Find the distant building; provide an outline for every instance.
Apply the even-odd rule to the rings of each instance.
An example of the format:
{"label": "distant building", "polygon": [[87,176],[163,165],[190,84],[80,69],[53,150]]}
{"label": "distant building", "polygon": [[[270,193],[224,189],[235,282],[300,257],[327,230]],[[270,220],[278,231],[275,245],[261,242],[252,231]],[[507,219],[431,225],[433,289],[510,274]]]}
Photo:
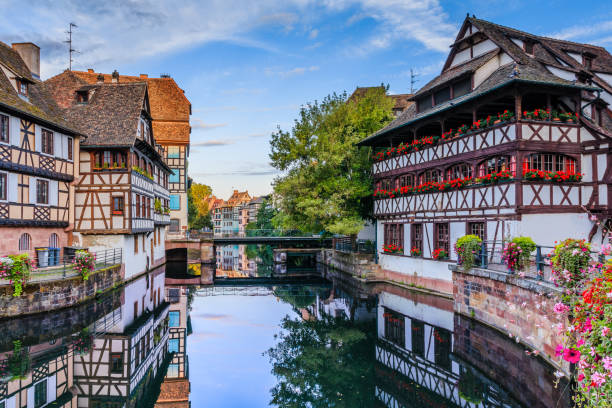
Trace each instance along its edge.
{"label": "distant building", "polygon": [[39,81],[40,49],[33,43],[17,43],[10,47],[0,41],[0,227],[3,238],[0,242],[0,255],[34,251],[35,247],[61,247],[72,244],[72,233],[74,226],[74,183],[78,173],[80,131],[68,122],[55,102],[49,95],[45,84]]}
{"label": "distant building", "polygon": [[[187,172],[187,161],[189,154],[191,129],[190,125],[191,105],[184,92],[171,76],[163,76],[159,78],[153,78],[144,73],[139,76],[133,76],[121,75],[118,79],[120,83],[147,82],[153,131],[157,143],[164,147],[164,155],[167,163],[171,170],[169,178],[170,202],[170,221],[169,234],[179,233],[186,230],[188,226],[187,217],[187,191],[188,187]],[[77,76],[90,84],[109,83],[113,81],[112,74],[99,74],[90,69],[86,72],[80,71],[71,71]]]}

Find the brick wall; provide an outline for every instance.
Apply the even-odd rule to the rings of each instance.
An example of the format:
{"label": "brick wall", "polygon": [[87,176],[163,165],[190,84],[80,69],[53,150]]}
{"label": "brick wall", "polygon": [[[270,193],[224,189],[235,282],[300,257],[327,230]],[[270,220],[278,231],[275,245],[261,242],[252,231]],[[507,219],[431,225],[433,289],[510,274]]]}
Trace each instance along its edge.
{"label": "brick wall", "polygon": [[473,318],[506,334],[506,336],[527,346],[531,350],[539,350],[541,356],[562,370],[568,372],[569,367],[560,360],[554,356],[556,347],[559,343],[559,338],[552,326],[556,322],[555,315],[552,310],[555,302],[554,297],[558,290],[552,285],[532,280],[523,279],[515,275],[508,275],[507,273],[475,268],[467,272],[453,266],[453,292],[455,303],[454,307],[456,312]]}
{"label": "brick wall", "polygon": [[72,306],[91,298],[99,291],[104,291],[122,282],[122,270],[119,266],[94,272],[86,282],[79,276],[51,282],[37,282],[28,284],[20,297],[14,297],[12,285],[0,287],[0,318],[19,316],[46,312]]}
{"label": "brick wall", "polygon": [[505,390],[525,407],[540,408],[547,408],[552,407],[563,408],[571,406],[567,384],[563,379],[555,389],[554,385],[555,379],[553,367],[540,359],[526,354],[524,346],[514,341],[507,336],[501,336],[493,329],[458,314],[454,314],[454,336],[453,354],[463,360],[467,361],[494,381],[504,385]]}

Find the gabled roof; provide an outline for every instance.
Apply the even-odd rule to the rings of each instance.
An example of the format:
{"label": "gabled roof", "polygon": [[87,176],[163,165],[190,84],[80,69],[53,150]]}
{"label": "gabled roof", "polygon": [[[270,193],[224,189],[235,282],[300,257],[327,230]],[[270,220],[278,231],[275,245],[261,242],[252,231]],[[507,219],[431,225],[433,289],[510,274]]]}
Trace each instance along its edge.
{"label": "gabled roof", "polygon": [[65,72],[49,79],[45,83],[56,99],[70,121],[76,125],[88,138],[82,146],[132,146],[135,142],[140,118],[147,96],[147,84],[143,82],[98,84],[87,88],[90,93],[89,102],[82,104],[76,102],[75,91],[83,88],[86,83],[71,71]]}
{"label": "gabled roof", "polygon": [[39,121],[50,127],[54,127],[69,134],[75,134],[79,132],[66,119],[62,111],[57,105],[44,84],[37,81],[33,81],[29,70],[17,52],[5,44],[0,41],[0,64],[3,65],[19,77],[31,81],[28,86],[28,97],[22,97],[18,94],[4,70],[0,69],[0,107],[31,118]]}
{"label": "gabled roof", "polygon": [[[602,47],[574,43],[540,37],[471,17],[467,17],[464,22],[453,45],[441,74],[432,80],[417,92],[413,98],[433,92],[438,88],[454,80],[472,73],[503,51],[511,58],[511,63],[500,66],[475,88],[470,93],[435,106],[425,111],[417,113],[415,106],[410,107],[389,124],[360,142],[359,145],[367,145],[387,133],[472,100],[485,94],[514,83],[528,83],[587,89],[597,89],[588,86],[561,78],[555,75],[544,66],[549,63],[557,61],[554,52],[549,50],[555,47],[555,42],[579,49],[595,52],[602,57],[601,61],[607,63],[609,56],[612,61],[612,56]],[[451,68],[450,64],[459,44],[464,41],[469,41],[470,37],[486,35],[498,48]],[[511,39],[514,38],[521,40],[527,39],[534,42],[534,56],[530,56]],[[469,23],[479,30],[471,35],[463,36]],[[608,68],[612,69],[612,63]]]}

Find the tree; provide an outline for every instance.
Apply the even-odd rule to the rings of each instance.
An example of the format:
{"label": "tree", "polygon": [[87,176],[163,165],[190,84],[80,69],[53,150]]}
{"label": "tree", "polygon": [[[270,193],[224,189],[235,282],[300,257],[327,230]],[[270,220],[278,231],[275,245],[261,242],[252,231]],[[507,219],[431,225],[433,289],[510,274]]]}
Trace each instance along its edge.
{"label": "tree", "polygon": [[196,183],[192,183],[192,184],[190,189],[193,197],[194,203],[197,208],[200,215],[203,215],[209,212],[208,204],[207,199],[211,198],[212,192],[212,188],[208,185]]}
{"label": "tree", "polygon": [[200,229],[205,227],[212,228],[212,220],[206,199],[210,198],[212,191],[211,187],[203,184],[193,183],[188,191],[188,223],[190,229]]}
{"label": "tree", "polygon": [[282,329],[277,345],[266,352],[273,366],[272,372],[278,379],[278,383],[271,389],[272,399],[270,405],[295,408],[366,407],[375,406],[373,350],[374,350],[374,338],[369,334],[377,332],[373,324],[350,322],[347,318],[324,315],[320,320],[295,320],[288,317],[284,318],[281,325]]}
{"label": "tree", "polygon": [[274,191],[279,197],[279,212],[272,221],[286,229],[299,229],[311,232],[327,231],[340,234],[353,235],[360,231],[366,219],[370,218],[372,205],[371,152],[369,148],[358,148],[356,143],[379,129],[392,120],[392,99],[387,96],[385,86],[367,90],[363,96],[347,100],[347,93],[329,95],[321,102],[315,102],[302,107],[291,131],[287,132],[279,128],[271,137],[271,165],[285,173],[274,180]]}

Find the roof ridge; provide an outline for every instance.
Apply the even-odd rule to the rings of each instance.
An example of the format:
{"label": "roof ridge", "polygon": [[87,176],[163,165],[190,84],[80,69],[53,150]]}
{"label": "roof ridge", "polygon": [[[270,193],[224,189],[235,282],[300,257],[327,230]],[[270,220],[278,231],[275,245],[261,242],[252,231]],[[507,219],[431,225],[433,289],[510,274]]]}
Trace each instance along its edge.
{"label": "roof ridge", "polygon": [[606,48],[601,46],[587,43],[583,43],[572,41],[541,35],[531,33],[518,29],[511,27],[506,26],[486,20],[480,19],[473,17],[469,17],[469,20],[471,20],[487,24],[489,24],[501,29],[510,30],[520,34],[547,40],[550,40],[570,44],[576,45],[585,46],[606,50]]}

